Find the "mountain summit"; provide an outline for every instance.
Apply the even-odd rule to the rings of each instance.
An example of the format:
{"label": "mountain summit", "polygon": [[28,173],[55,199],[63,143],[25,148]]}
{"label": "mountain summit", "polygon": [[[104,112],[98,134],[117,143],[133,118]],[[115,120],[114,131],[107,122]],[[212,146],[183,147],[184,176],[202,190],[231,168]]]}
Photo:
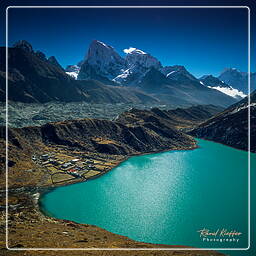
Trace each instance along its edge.
{"label": "mountain summit", "polygon": [[81,66],[80,71],[78,75],[78,79],[94,79],[112,84],[114,83],[111,80],[117,76],[121,71],[125,64],[124,60],[114,49],[114,48],[98,40],[94,40],[90,45],[88,51],[84,60]]}

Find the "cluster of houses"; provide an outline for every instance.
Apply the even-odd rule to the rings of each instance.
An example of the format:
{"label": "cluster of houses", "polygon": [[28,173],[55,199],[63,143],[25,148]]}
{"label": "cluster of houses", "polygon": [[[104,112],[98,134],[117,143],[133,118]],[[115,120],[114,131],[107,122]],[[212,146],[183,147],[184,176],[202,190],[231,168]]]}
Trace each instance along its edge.
{"label": "cluster of houses", "polygon": [[76,177],[82,178],[84,174],[91,170],[98,170],[95,166],[95,164],[93,160],[89,159],[83,161],[79,159],[73,159],[67,162],[64,162],[60,160],[53,154],[43,154],[38,156],[34,155],[32,156],[32,160],[45,167],[50,167],[50,168],[54,166],[59,171],[64,172],[73,176]]}

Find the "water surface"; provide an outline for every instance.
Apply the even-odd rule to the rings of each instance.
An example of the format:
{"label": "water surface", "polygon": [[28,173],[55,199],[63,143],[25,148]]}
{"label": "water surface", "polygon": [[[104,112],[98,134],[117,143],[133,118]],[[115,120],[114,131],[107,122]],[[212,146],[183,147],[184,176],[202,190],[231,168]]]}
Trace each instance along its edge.
{"label": "water surface", "polygon": [[[247,168],[247,152],[238,150],[216,143],[202,140],[198,140],[199,148],[194,150],[182,151],[175,151],[132,157],[105,175],[97,179],[81,183],[58,188],[40,198],[42,209],[52,216],[62,219],[66,219],[78,222],[96,225],[114,233],[125,235],[132,239],[145,242],[175,245],[182,245],[205,248],[241,248],[247,247],[248,202],[247,197],[248,190],[247,181],[248,177]],[[220,229],[235,230],[241,232],[238,242],[213,242],[202,241],[197,231],[205,228],[214,231]],[[255,153],[252,158],[252,163],[256,163]]]}

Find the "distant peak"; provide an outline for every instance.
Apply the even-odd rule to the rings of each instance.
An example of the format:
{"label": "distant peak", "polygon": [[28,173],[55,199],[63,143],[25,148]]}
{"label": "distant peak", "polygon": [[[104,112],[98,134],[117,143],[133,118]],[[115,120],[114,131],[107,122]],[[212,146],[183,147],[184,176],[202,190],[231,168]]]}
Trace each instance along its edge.
{"label": "distant peak", "polygon": [[130,47],[127,49],[122,50],[125,52],[123,53],[130,54],[147,54],[147,53],[139,49],[132,47]]}
{"label": "distant peak", "polygon": [[29,52],[33,52],[33,50],[32,46],[28,41],[24,40],[20,40],[16,42],[13,46],[15,48],[19,48]]}
{"label": "distant peak", "polygon": [[222,72],[221,73],[221,74],[227,72],[241,72],[236,68],[224,68]]}

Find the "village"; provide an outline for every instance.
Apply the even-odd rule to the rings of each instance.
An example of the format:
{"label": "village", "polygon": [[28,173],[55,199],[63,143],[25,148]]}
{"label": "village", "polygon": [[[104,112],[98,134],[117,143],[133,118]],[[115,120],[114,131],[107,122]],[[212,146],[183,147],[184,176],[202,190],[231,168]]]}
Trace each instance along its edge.
{"label": "village", "polygon": [[50,178],[49,183],[53,184],[66,182],[71,181],[76,179],[85,180],[93,178],[101,175],[111,169],[119,163],[119,159],[115,157],[111,158],[106,161],[106,157],[91,153],[92,154],[86,154],[79,152],[69,152],[65,147],[61,150],[59,148],[50,152],[43,152],[42,154],[34,153],[32,156],[32,161],[39,167],[48,173]]}

